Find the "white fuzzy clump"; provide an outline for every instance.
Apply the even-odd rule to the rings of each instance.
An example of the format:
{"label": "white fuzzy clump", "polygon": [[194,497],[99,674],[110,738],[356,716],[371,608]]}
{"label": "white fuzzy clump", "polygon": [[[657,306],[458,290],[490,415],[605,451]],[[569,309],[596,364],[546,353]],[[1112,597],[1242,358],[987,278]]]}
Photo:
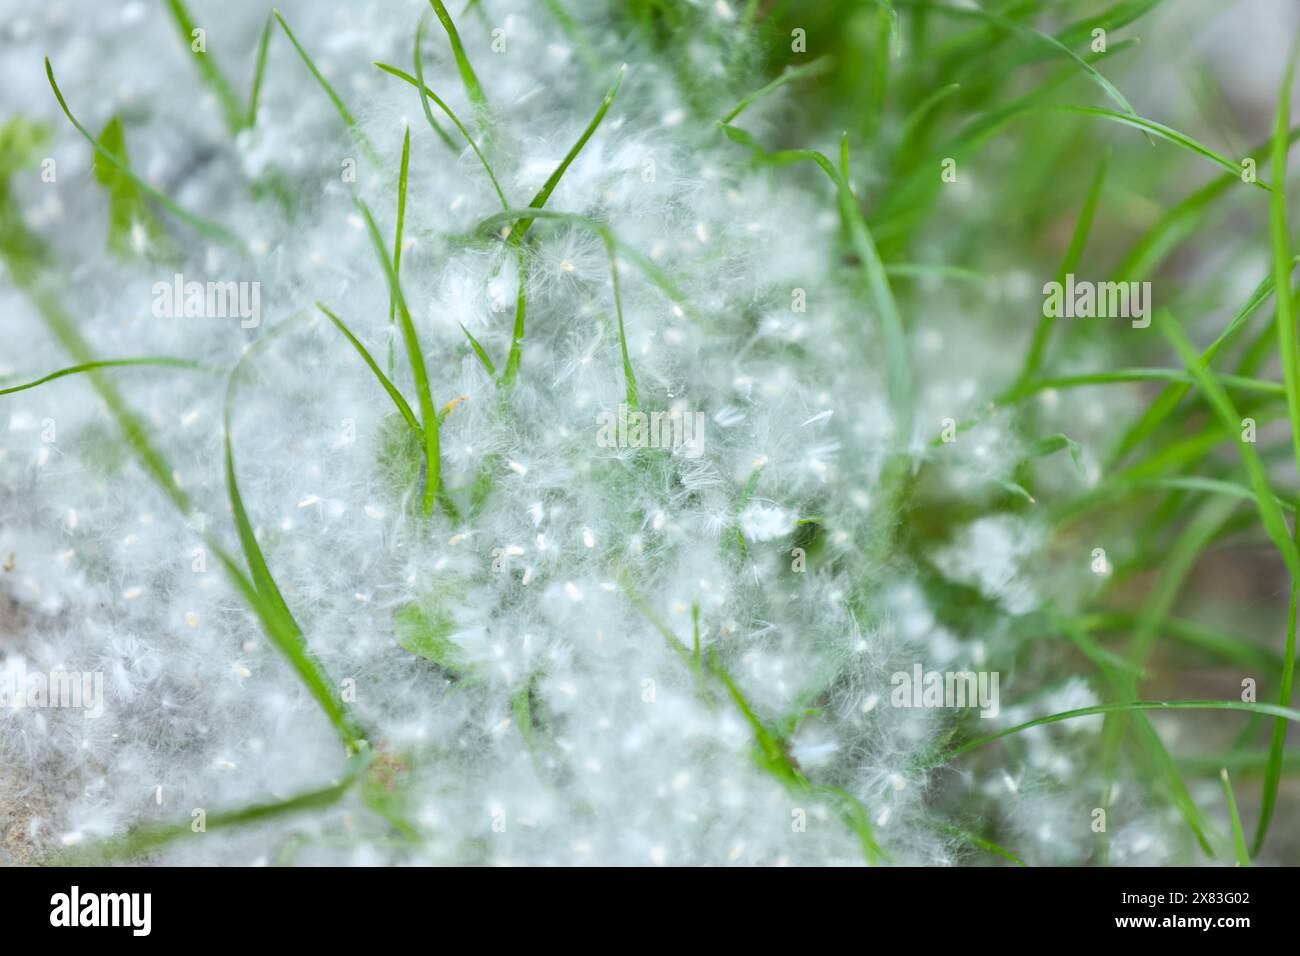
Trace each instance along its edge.
{"label": "white fuzzy clump", "polygon": [[[611,111],[546,205],[601,220],[681,289],[685,310],[626,255],[618,259],[627,346],[643,409],[704,414],[704,454],[597,445],[597,417],[626,400],[609,258],[601,239],[580,223],[537,221],[529,254],[527,328],[518,383],[505,399],[467,345],[462,325],[504,364],[519,279],[501,245],[466,238],[501,206],[471,150],[450,151],[427,127],[414,89],[370,66],[377,59],[409,69],[412,31],[427,3],[285,3],[284,14],[384,159],[378,166],[355,143],[278,28],[273,37],[259,124],[231,144],[215,101],[155,5],[82,3],[0,5],[20,69],[6,65],[0,107],[50,121],[58,185],[15,179],[20,206],[68,271],[60,295],[98,356],[188,355],[223,370],[244,359],[230,423],[239,485],[269,565],[314,654],[351,702],[386,770],[332,807],[248,829],[212,830],[156,851],[169,862],[858,863],[863,847],[830,797],[792,790],[755,760],[755,730],[725,691],[700,692],[692,665],[696,607],[702,659],[716,657],[807,778],[860,800],[891,860],[940,864],[969,855],[935,820],[1019,820],[1015,802],[1033,799],[1041,825],[1020,851],[1042,863],[1075,860],[1085,849],[1052,839],[1051,821],[1088,812],[1067,796],[1070,772],[1028,736],[1034,785],[1010,788],[990,766],[948,788],[991,809],[945,814],[924,764],[953,714],[891,707],[890,675],[917,662],[953,669],[1006,666],[997,630],[968,632],[937,618],[918,573],[874,545],[898,518],[876,492],[895,439],[884,366],[865,365],[849,327],[884,354],[838,247],[838,225],[823,183],[764,167],[694,114],[667,63],[614,35],[599,4],[580,18],[609,69],[595,83],[568,37],[537,3],[486,2],[462,30],[497,120],[489,158],[513,207],[524,207],[583,129],[622,60],[630,67]],[[222,462],[224,379],[148,367],[109,372],[200,512],[181,518],[121,443],[110,416],[85,379],[72,378],[6,397],[0,422],[0,556],[15,556],[0,585],[0,661],[104,672],[105,716],[50,710],[0,715],[0,857],[36,853],[324,787],[346,773],[339,738],[228,583],[202,534],[213,531],[237,554]],[[176,226],[169,230],[188,276],[261,282],[262,325],[245,330],[233,319],[154,319],[149,290],[173,265],[105,253],[106,203],[91,182],[91,151],[59,115],[38,64],[48,51],[72,108],[92,131],[123,114],[133,168],[187,208],[206,212],[248,241],[249,262]],[[461,516],[419,514],[422,478],[387,395],[314,303],[318,299],[343,318],[382,364],[396,351],[397,384],[416,405],[383,274],[351,196],[357,188],[392,243],[397,159],[406,127],[413,141],[402,277],[439,406],[458,400],[441,429],[442,478]],[[1008,516],[975,521],[932,557],[940,570],[1018,615],[1039,600],[1029,566],[1043,540],[1028,522]],[[70,363],[23,294],[0,284],[4,375],[33,377]],[[933,336],[914,335],[922,438],[976,403],[979,389],[933,363]],[[233,76],[251,60],[262,12],[198,2],[210,46]],[[988,423],[942,473],[978,485],[1008,475],[1017,447],[1007,427]],[[426,81],[465,119],[475,115],[436,21],[426,28]],[[443,634],[454,668],[403,647],[401,621],[416,608]],[[1153,828],[1113,839],[1127,859],[1149,861],[1174,839]],[[804,519],[815,519],[825,559],[795,569]],[[378,812],[392,797],[410,840],[401,841]],[[480,509],[470,509],[470,490],[486,467],[494,482]],[[760,134],[780,95],[745,116]],[[487,27],[505,30],[506,53],[494,53]],[[350,159],[360,170],[355,188],[339,175]],[[806,291],[807,311],[791,310],[792,289]]]}

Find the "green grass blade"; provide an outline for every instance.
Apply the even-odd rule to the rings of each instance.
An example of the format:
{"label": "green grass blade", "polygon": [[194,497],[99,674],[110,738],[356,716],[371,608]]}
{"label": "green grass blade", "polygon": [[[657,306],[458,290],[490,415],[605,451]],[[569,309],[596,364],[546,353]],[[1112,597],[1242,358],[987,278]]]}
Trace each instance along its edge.
{"label": "green grass blade", "polygon": [[165,0],[183,43],[191,51],[203,79],[216,95],[232,134],[237,133],[243,128],[245,119],[244,111],[231,85],[217,65],[210,52],[195,52],[192,47],[193,32],[196,26],[191,15],[182,0]]}
{"label": "green grass blade", "polygon": [[1156,323],[1173,345],[1195,378],[1201,390],[1227,430],[1234,435],[1249,473],[1257,507],[1267,531],[1286,563],[1293,580],[1300,576],[1300,557],[1283,515],[1274,498],[1266,468],[1253,444],[1241,439],[1241,417],[1224,390],[1207,371],[1201,357],[1193,348],[1166,309],[1157,312]]}
{"label": "green grass blade", "polygon": [[423,429],[409,405],[391,380],[385,375],[369,352],[338,316],[318,301],[315,303],[318,309],[328,317],[350,342],[393,401],[399,412],[423,442]]}
{"label": "green grass blade", "polygon": [[[1116,87],[1089,63],[1060,41],[1024,23],[982,10],[954,6],[925,0],[925,5],[928,10],[959,19],[978,19],[1005,30],[1019,34],[1060,55],[1068,58],[1095,83],[1126,113],[1134,114],[1133,108]],[[910,7],[917,6],[916,0],[906,0],[896,5]]]}
{"label": "green grass blade", "polygon": [[414,380],[420,407],[420,417],[423,428],[426,469],[426,482],[423,500],[423,509],[426,517],[432,514],[439,489],[441,467],[436,405],[433,400],[425,364],[412,318],[400,286],[400,282],[385,248],[381,234],[367,206],[358,199],[357,204],[364,216],[375,251],[386,273],[391,293],[397,303],[398,318]]}
{"label": "green grass blade", "polygon": [[896,419],[896,439],[905,446],[911,443],[914,412],[911,360],[904,326],[884,267],[865,219],[847,183],[824,153],[808,150],[767,151],[745,130],[726,124],[719,124],[725,135],[770,161],[780,164],[812,162],[825,172],[836,188],[840,213],[859,263],[872,306],[880,322],[888,357],[889,394]]}
{"label": "green grass blade", "polygon": [[[1176,383],[1189,388],[1196,380],[1192,374],[1183,370],[1170,368],[1134,368],[1040,379],[1028,382],[998,398],[996,402],[1000,405],[1010,404],[1036,393],[1049,389],[1066,389],[1099,385],[1130,383],[1142,381],[1162,381]],[[1284,384],[1238,375],[1208,373],[1224,388],[1232,388],[1247,392],[1280,397],[1285,395]]]}
{"label": "green grass blade", "polygon": [[202,234],[243,250],[244,244],[236,235],[219,225],[194,215],[135,175],[130,168],[88,132],[72,113],[56,81],[50,61],[47,56],[44,61],[48,81],[65,116],[94,149],[97,156],[115,167],[138,187],[166,208],[179,219]]}
{"label": "green grass blade", "polygon": [[[1073,105],[1054,105],[1029,108],[1026,113],[1061,113],[1098,118],[1136,128],[1180,147],[1234,174],[1241,183],[1241,162],[1222,155],[1189,136],[1165,125],[1129,112],[1119,112],[1105,108]],[[1271,189],[1270,185],[1256,178],[1253,185],[1266,191]]]}
{"label": "green grass blade", "polygon": [[1234,848],[1238,866],[1249,867],[1251,863],[1250,855],[1247,850],[1238,809],[1227,769],[1223,768],[1219,771],[1229,809],[1234,841]]}
{"label": "green grass blade", "polygon": [[629,408],[635,410],[638,406],[638,391],[627,345],[616,252],[612,237],[607,234],[603,237],[610,264],[613,296],[615,303],[621,352],[625,375],[626,399]]}
{"label": "green grass blade", "polygon": [[757,741],[762,765],[774,776],[788,786],[798,789],[806,789],[809,783],[800,770],[795,766],[786,752],[784,744],[766,726],[759,718],[733,679],[723,666],[716,652],[711,650],[709,657],[711,673],[717,676],[753,732]]}
{"label": "green grass blade", "polygon": [[106,153],[95,153],[93,164],[95,178],[104,187],[109,199],[109,215],[108,248],[118,255],[129,256],[137,251],[136,229],[142,230],[146,240],[140,252],[156,246],[162,240],[157,223],[149,209],[143,192],[135,183],[134,179],[120,173],[119,165],[106,161],[104,155],[113,155],[123,167],[130,169],[130,163],[121,116],[114,115],[105,126],[98,138]]}
{"label": "green grass blade", "polygon": [[150,366],[183,368],[201,371],[211,371],[196,361],[169,357],[140,357],[86,362],[56,371],[33,381],[19,385],[0,388],[0,396],[27,390],[66,376],[107,368],[135,366]]}
{"label": "green grass blade", "polygon": [[[1270,235],[1273,252],[1277,330],[1287,396],[1287,404],[1296,466],[1300,471],[1300,350],[1297,345],[1295,300],[1291,284],[1292,260],[1286,199],[1286,175],[1288,156],[1288,128],[1291,110],[1290,93],[1300,50],[1299,43],[1293,49],[1278,105],[1271,155],[1275,181],[1270,210]],[[1277,791],[1280,781],[1287,726],[1284,721],[1275,721],[1270,746],[1270,759],[1266,775],[1260,814],[1254,839],[1254,854],[1258,855],[1265,841],[1276,804]],[[1300,579],[1293,567],[1286,647],[1280,683],[1279,701],[1284,706],[1289,705],[1293,688],[1296,648],[1297,589],[1300,585]]]}
{"label": "green grass blade", "polygon": [[[424,81],[422,47],[423,31],[427,13],[419,18],[414,38],[413,59],[413,66],[417,88],[420,94],[422,110],[430,126],[438,137],[454,152],[458,151],[453,139],[434,118],[428,104],[428,97]],[[473,144],[473,140],[448,107],[439,100],[439,104],[446,114],[451,117],[466,139]],[[487,164],[480,154],[480,159]]]}
{"label": "green grass blade", "polygon": [[[1264,843],[1276,804],[1276,798],[1282,772],[1285,752],[1286,725],[1284,721],[1275,721],[1270,742],[1269,759],[1266,771],[1260,815],[1254,840],[1254,855],[1258,855]],[[1293,578],[1290,595],[1286,644],[1281,672],[1281,683],[1279,699],[1282,706],[1290,706],[1295,673],[1296,649],[1297,581]]]}
{"label": "green grass blade", "polygon": [[270,38],[273,30],[274,20],[273,16],[268,16],[259,39],[254,72],[250,91],[249,102],[245,126],[250,129],[255,126],[259,109],[261,91],[268,55]]}
{"label": "green grass blade", "polygon": [[875,836],[867,809],[857,797],[842,788],[822,785],[812,788],[815,794],[829,796],[839,803],[841,815],[845,822],[858,835],[864,857],[869,865],[875,865],[888,858]]}
{"label": "green grass blade", "polygon": [[367,153],[372,162],[379,166],[382,161],[377,152],[351,113],[328,81],[320,71],[306,50],[299,42],[279,10],[274,8],[273,14],[309,71],[326,94],[352,137]]}
{"label": "green grass blade", "polygon": [[[530,208],[543,208],[564,174],[596,131],[616,97],[627,69],[625,64],[619,70],[615,81],[603,99],[592,119],[574,144],[529,203]],[[512,231],[511,238],[515,241],[521,240],[531,227],[533,218],[521,220]]]}
{"label": "green grass blade", "polygon": [[[1110,462],[1111,466],[1123,459],[1130,451],[1151,435],[1176,407],[1191,387],[1190,383],[1176,384],[1163,390],[1138,421],[1130,427],[1111,454]],[[1207,367],[1220,350],[1229,343],[1274,291],[1274,279],[1270,275],[1259,284],[1246,304],[1234,317],[1225,330],[1202,354],[1202,360]]]}
{"label": "green grass blade", "polygon": [[1299,44],[1292,55],[1278,106],[1271,153],[1271,164],[1276,180],[1270,203],[1269,231],[1273,255],[1273,275],[1276,292],[1276,323],[1296,465],[1300,472],[1300,350],[1297,345],[1295,298],[1292,291],[1291,276],[1294,265],[1291,250],[1287,210],[1286,173],[1289,147],[1288,130],[1291,109],[1290,91],[1296,68],[1296,56],[1300,49]]}
{"label": "green grass blade", "polygon": [[488,100],[480,82],[468,58],[456,27],[442,0],[430,0],[432,8],[447,34],[461,79],[470,100],[474,107],[478,124],[487,139],[492,139],[493,120]]}
{"label": "green grass blade", "polygon": [[500,237],[500,228],[525,217],[535,220],[548,220],[583,225],[604,240],[608,239],[625,259],[631,262],[687,316],[700,325],[705,325],[705,320],[694,308],[684,293],[659,266],[633,246],[620,239],[605,223],[591,217],[578,214],[533,208],[523,209],[509,209],[481,220],[475,228],[479,231],[488,232]]}
{"label": "green grass blade", "polygon": [[172,468],[151,441],[148,429],[130,407],[112,382],[92,367],[98,361],[70,315],[46,290],[24,285],[23,273],[15,272],[15,277],[29,294],[46,324],[70,355],[79,362],[77,367],[85,367],[91,382],[120,428],[124,437],[145,469],[181,514],[188,517],[193,509],[189,497],[175,480]]}
{"label": "green grass blade", "polygon": [[950,83],[940,87],[919,103],[910,113],[904,123],[898,139],[899,146],[897,152],[901,155],[917,134],[922,123],[926,121],[932,113],[948,99],[961,90],[961,83]]}
{"label": "green grass blade", "polygon": [[474,336],[461,324],[462,331],[468,340],[473,350],[488,373],[491,378],[495,379],[496,375],[495,367],[487,353]]}
{"label": "green grass blade", "polygon": [[[399,175],[397,205],[397,216],[393,254],[393,264],[394,274],[400,278],[400,271],[406,206],[410,151],[410,129],[408,125],[405,130]],[[395,321],[396,302],[390,293],[390,323]],[[390,340],[389,357],[389,370],[391,375],[394,365],[393,350]]]}
{"label": "green grass blade", "polygon": [[[1057,274],[1057,282],[1064,286],[1067,276],[1075,271],[1079,264],[1089,236],[1109,164],[1109,152],[1101,161],[1090,185],[1070,242]],[[1022,383],[1030,380],[1037,372],[1041,365],[1055,320],[1045,313],[1039,320],[1019,379]]]}
{"label": "green grass blade", "polygon": [[[359,778],[365,764],[360,759],[353,759],[343,779],[338,782],[282,800],[258,803],[234,810],[209,813],[205,819],[206,832],[261,822],[306,811],[323,809],[339,802]],[[55,864],[82,866],[135,858],[159,850],[175,841],[196,837],[190,820],[173,824],[151,825],[134,828],[124,835],[90,847],[75,849],[55,858]]]}
{"label": "green grass blade", "polygon": [[788,83],[802,78],[819,75],[833,66],[828,58],[822,57],[810,63],[796,67],[788,67],[776,78],[742,99],[720,122],[728,124],[755,102],[773,92]]}
{"label": "green grass blade", "polygon": [[238,366],[228,385],[224,422],[224,460],[229,501],[242,551],[252,576],[251,584],[227,554],[219,550],[218,557],[259,619],[272,642],[287,659],[312,696],[333,723],[352,753],[360,748],[360,739],[343,702],[335,693],[324,670],[307,649],[305,639],[270,571],[255,535],[238,488],[231,437],[231,418],[234,390],[238,372]]}
{"label": "green grass blade", "polygon": [[[1236,635],[1227,633],[1203,623],[1168,616],[1159,622],[1158,627],[1162,635],[1185,645],[1219,661],[1245,668],[1281,669],[1283,658]],[[1138,616],[1127,612],[1110,611],[1074,619],[1073,623],[1082,631],[1113,630],[1129,630],[1135,626]],[[1251,491],[1242,488],[1240,497],[1251,498]]]}
{"label": "green grass blade", "polygon": [[1005,859],[1021,867],[1028,867],[1027,863],[1007,849],[992,841],[960,828],[942,823],[936,822],[931,824],[935,829],[948,835],[960,839],[988,852]]}
{"label": "green grass blade", "polygon": [[1121,0],[1108,9],[1098,14],[1071,23],[1056,34],[1056,39],[1064,45],[1071,46],[1084,43],[1091,38],[1094,29],[1102,29],[1109,33],[1140,19],[1160,4],[1163,0]]}
{"label": "green grass blade", "polygon": [[[602,101],[596,113],[576,142],[548,178],[529,204],[530,208],[542,209],[564,174],[597,129],[616,97],[626,71],[625,64],[619,71],[614,83]],[[502,385],[507,388],[514,385],[522,359],[522,350],[525,332],[527,261],[524,251],[520,247],[517,303],[511,345],[502,379]],[[513,227],[508,238],[512,245],[521,246],[523,239],[535,220],[534,218],[524,218]],[[624,347],[625,372],[631,371]],[[618,296],[617,277],[615,273],[615,295]]]}
{"label": "green grass blade", "polygon": [[[509,204],[489,163],[473,137],[442,99],[422,82],[422,66],[418,57],[416,61],[417,76],[412,76],[393,66],[378,62],[374,64],[377,68],[411,84],[420,92],[423,107],[428,120],[433,123],[432,114],[428,107],[427,100],[431,98],[453,122],[483,166],[503,207],[509,209]],[[448,137],[448,145],[455,148]],[[435,129],[441,131],[441,128],[434,124]]]}
{"label": "green grass blade", "polygon": [[940,766],[958,757],[1006,737],[1015,735],[1031,728],[1082,717],[1122,713],[1131,713],[1194,710],[1217,711],[1237,711],[1275,717],[1300,723],[1300,710],[1265,703],[1230,700],[1187,700],[1183,701],[1134,701],[1096,705],[1061,712],[1033,719],[1003,730],[965,742],[924,762],[929,766]]}
{"label": "green grass blade", "polygon": [[501,381],[503,387],[510,388],[516,380],[522,359],[522,350],[524,341],[527,304],[527,289],[528,267],[527,253],[521,245],[514,244],[517,257],[518,267],[516,306],[510,347]]}

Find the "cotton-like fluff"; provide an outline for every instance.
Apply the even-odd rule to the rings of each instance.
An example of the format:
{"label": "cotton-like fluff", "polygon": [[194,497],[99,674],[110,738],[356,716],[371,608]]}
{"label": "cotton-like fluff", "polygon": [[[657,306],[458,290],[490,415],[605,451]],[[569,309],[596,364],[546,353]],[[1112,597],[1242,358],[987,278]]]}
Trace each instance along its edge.
{"label": "cotton-like fluff", "polygon": [[[91,384],[76,377],[6,397],[0,420],[0,554],[16,556],[0,585],[1,661],[103,672],[105,715],[35,711],[0,716],[0,814],[6,859],[25,859],[122,835],[144,824],[197,822],[220,811],[345,784],[351,771],[333,728],[224,575],[210,536],[239,554],[223,466],[227,394],[234,470],[262,552],[316,659],[369,735],[374,761],[338,803],[252,827],[196,831],[150,852],[152,860],[211,863],[848,864],[865,859],[860,816],[894,862],[945,863],[968,857],[934,806],[928,763],[952,716],[892,706],[890,677],[917,662],[959,668],[993,660],[1004,633],[940,621],[909,558],[884,546],[898,521],[884,472],[898,445],[888,391],[876,323],[844,258],[826,182],[759,165],[712,124],[727,104],[688,97],[661,55],[619,36],[601,4],[583,6],[585,48],[534,3],[483,2],[461,27],[495,118],[481,145],[511,208],[524,208],[572,146],[627,62],[617,100],[546,203],[579,218],[535,221],[526,250],[527,321],[515,387],[499,389],[468,342],[467,331],[504,371],[521,277],[513,246],[478,226],[503,206],[479,159],[436,108],[451,149],[428,127],[415,89],[370,65],[377,59],[407,69],[423,3],[285,3],[283,14],[373,146],[356,141],[278,27],[273,30],[258,124],[230,140],[216,100],[155,6],[81,1],[6,14],[11,47],[0,108],[51,122],[58,183],[15,177],[17,202],[60,262],[58,294],[97,356],[178,355],[202,361],[205,371],[144,367],[106,372],[166,458],[195,510],[180,516],[125,445]],[[107,253],[105,198],[91,183],[91,151],[58,113],[39,65],[48,52],[71,107],[91,131],[121,114],[133,168],[185,207],[219,220],[248,246],[238,255],[165,218],[170,257],[142,238],[143,257]],[[314,303],[324,304],[351,328],[414,406],[415,391],[385,278],[354,196],[363,198],[392,243],[398,158],[405,130],[412,142],[401,278],[439,410],[442,483],[457,511],[423,516],[421,450],[370,369]],[[1024,526],[1009,518],[974,523],[934,561],[1016,615],[1033,603]],[[598,442],[599,417],[628,402],[609,245],[592,223],[611,230],[627,349],[642,411],[700,417],[701,447],[638,448]],[[178,273],[260,282],[262,320],[155,318],[150,289]],[[0,285],[6,375],[33,377],[70,364],[26,295]],[[212,51],[233,76],[249,75],[262,13],[226,4],[194,3]],[[476,116],[436,20],[424,28],[425,81],[467,122]],[[986,427],[988,466],[917,452],[917,467],[1006,479],[1017,439],[997,420]],[[918,360],[918,448],[946,409],[977,398]],[[745,56],[731,9],[719,3],[683,56],[705,72],[722,33]],[[1147,860],[1166,844],[1123,834],[1115,852]],[[764,134],[784,91],[745,114],[746,127]],[[1035,792],[1044,818],[1063,811],[1050,778]],[[743,71],[730,103],[763,80]],[[812,781],[802,790],[781,777],[782,765]]]}

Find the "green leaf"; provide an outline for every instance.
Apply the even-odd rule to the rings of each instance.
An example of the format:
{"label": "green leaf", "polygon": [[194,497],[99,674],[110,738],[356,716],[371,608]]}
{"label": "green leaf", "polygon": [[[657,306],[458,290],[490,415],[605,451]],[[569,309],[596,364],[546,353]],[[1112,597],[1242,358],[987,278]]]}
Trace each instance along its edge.
{"label": "green leaf", "polygon": [[37,165],[46,152],[51,138],[50,128],[47,124],[16,116],[0,125],[0,181],[6,180],[16,172]]}
{"label": "green leaf", "polygon": [[[123,173],[122,167],[129,169],[129,161],[124,132],[120,116],[113,116],[100,134],[99,141],[104,151],[96,153],[93,166],[96,179],[107,191],[109,198],[109,217],[108,248],[118,255],[129,256],[155,246],[161,241],[161,232],[146,203],[144,194],[132,176]],[[118,162],[111,162],[107,157],[114,157]],[[135,238],[139,229],[140,239]]]}

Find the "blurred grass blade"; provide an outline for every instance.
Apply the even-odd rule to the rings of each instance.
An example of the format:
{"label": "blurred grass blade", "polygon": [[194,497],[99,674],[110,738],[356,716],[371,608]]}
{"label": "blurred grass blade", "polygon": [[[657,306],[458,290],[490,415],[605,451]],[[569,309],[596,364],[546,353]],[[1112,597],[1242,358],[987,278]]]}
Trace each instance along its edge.
{"label": "blurred grass blade", "polygon": [[788,83],[806,77],[819,75],[833,66],[829,58],[823,57],[810,63],[796,67],[788,67],[776,78],[754,92],[745,97],[725,116],[721,118],[721,123],[729,123],[756,101],[768,95]]}
{"label": "blurred grass blade", "polygon": [[216,63],[210,51],[199,52],[193,49],[195,24],[183,0],[165,0],[182,41],[193,56],[203,79],[216,95],[231,133],[238,133],[244,126],[245,116],[243,108],[231,85]]}
{"label": "blurred grass blade", "polygon": [[242,251],[245,245],[236,235],[219,225],[194,215],[135,175],[129,167],[91,135],[73,115],[56,81],[50,61],[47,56],[44,61],[48,81],[65,116],[95,150],[97,155],[115,167],[152,198],[161,204],[179,219],[199,232],[211,238],[236,247]]}
{"label": "blurred grass blade", "polygon": [[[1101,161],[1090,185],[1070,242],[1055,279],[1063,287],[1067,276],[1077,269],[1087,243],[1109,164],[1109,151]],[[1040,317],[1019,380],[1021,384],[1028,381],[1036,374],[1042,363],[1054,321],[1044,308],[1044,314]]]}
{"label": "blurred grass blade", "polygon": [[1222,767],[1220,774],[1230,814],[1234,843],[1234,848],[1238,866],[1249,867],[1251,863],[1250,855],[1247,850],[1237,805],[1227,769]]}
{"label": "blurred grass blade", "polygon": [[[1191,388],[1191,382],[1174,384],[1163,389],[1155,401],[1150,404],[1140,419],[1129,428],[1110,456],[1111,467],[1152,434],[1174,409]],[[1246,304],[1236,315],[1224,331],[1202,354],[1202,360],[1207,367],[1221,349],[1232,341],[1236,334],[1272,294],[1275,280],[1270,275],[1259,284]]]}
{"label": "blurred grass blade", "polygon": [[249,101],[245,126],[250,129],[255,126],[259,110],[262,85],[268,56],[270,38],[272,33],[275,20],[273,16],[268,16],[259,39],[254,72],[250,90]]}
{"label": "blurred grass blade", "polygon": [[[1276,316],[1280,355],[1287,395],[1287,405],[1296,467],[1300,472],[1300,350],[1297,345],[1296,312],[1291,280],[1293,266],[1286,201],[1286,178],[1289,144],[1287,135],[1291,110],[1291,89],[1300,52],[1300,40],[1294,44],[1279,100],[1273,137],[1271,166],[1275,182],[1270,209],[1270,228],[1276,292]],[[1287,728],[1283,720],[1274,721],[1260,814],[1254,839],[1254,855],[1258,856],[1264,844],[1275,808]],[[1295,670],[1297,591],[1300,586],[1300,576],[1293,566],[1284,663],[1280,679],[1279,701],[1284,707],[1290,704]]]}
{"label": "blurred grass blade", "polygon": [[[1089,63],[1060,41],[1024,23],[975,8],[957,7],[929,0],[924,0],[925,9],[956,18],[977,19],[1025,37],[1073,61],[1077,67],[1090,77],[1125,113],[1134,114],[1133,108],[1116,87]],[[914,7],[918,5],[917,0],[901,0],[897,6]]]}
{"label": "blurred grass blade", "polygon": [[1227,430],[1234,435],[1249,473],[1257,507],[1267,531],[1286,563],[1293,580],[1300,575],[1300,558],[1285,519],[1275,500],[1266,468],[1253,444],[1241,438],[1241,417],[1224,390],[1207,371],[1200,356],[1187,340],[1168,310],[1162,309],[1157,312],[1155,321],[1178,352],[1197,382],[1201,390]]}
{"label": "blurred grass blade", "polygon": [[521,365],[527,307],[527,294],[528,262],[526,249],[516,243],[514,247],[517,257],[517,283],[516,304],[510,346],[504,371],[501,380],[502,386],[508,388],[514,384]]}
{"label": "blurred grass blade", "polygon": [[934,829],[963,841],[1009,861],[1020,867],[1029,866],[1023,860],[1005,848],[994,842],[978,835],[947,824],[935,822],[931,824]]}
{"label": "blurred grass blade", "polygon": [[[1044,112],[1096,117],[1139,129],[1180,147],[1234,174],[1241,183],[1242,166],[1240,162],[1222,155],[1189,136],[1163,124],[1131,113],[1119,112],[1103,108],[1073,105],[1056,105],[1032,108],[1026,112],[1033,113]],[[1256,178],[1252,184],[1267,192],[1271,187],[1265,182]]]}

